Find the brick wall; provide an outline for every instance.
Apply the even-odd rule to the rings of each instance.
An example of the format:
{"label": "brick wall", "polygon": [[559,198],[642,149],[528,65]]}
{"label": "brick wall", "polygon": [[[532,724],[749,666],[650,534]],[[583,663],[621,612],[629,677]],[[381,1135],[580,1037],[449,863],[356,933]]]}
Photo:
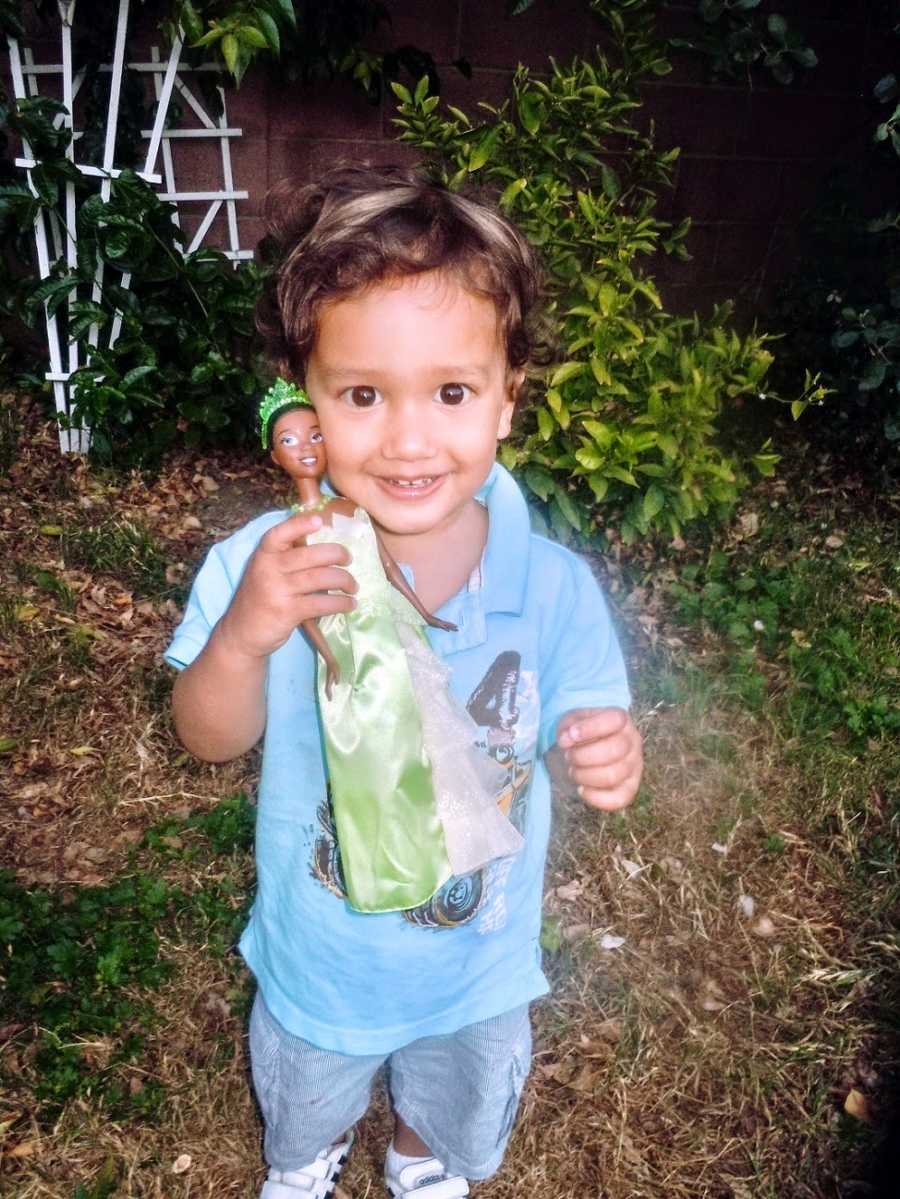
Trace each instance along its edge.
{"label": "brick wall", "polygon": [[[664,259],[653,266],[671,306],[684,310],[736,295],[746,313],[765,303],[778,282],[795,267],[797,230],[836,155],[856,163],[872,134],[875,115],[869,100],[873,83],[891,68],[887,0],[780,0],[777,8],[801,29],[820,57],[820,65],[787,88],[755,76],[753,85],[710,84],[698,56],[680,53],[671,75],[647,85],[641,122],[654,121],[660,146],[682,146],[672,191],[661,197],[660,213],[673,221],[689,215],[695,223],[688,243],[694,259],[686,264]],[[261,208],[268,186],[286,176],[308,180],[337,159],[408,160],[411,152],[392,140],[392,102],[373,107],[347,84],[322,85],[312,89],[286,86],[258,69],[228,99],[229,124],[242,126],[244,136],[233,144],[235,183],[251,193],[239,207],[242,244],[253,246],[262,232]],[[390,0],[393,27],[380,33],[382,44],[413,44],[430,51],[439,66],[446,100],[470,111],[480,98],[495,102],[505,96],[518,61],[540,70],[550,54],[563,61],[591,51],[598,29],[583,0],[539,0],[519,18],[505,18],[503,0]],[[220,186],[221,170],[217,146],[183,141],[174,146],[178,184],[198,189]],[[693,2],[660,4],[660,25],[668,35],[683,34],[692,27]],[[462,55],[473,65],[472,80],[466,80],[449,64]],[[886,170],[883,180],[872,179],[872,191],[884,194],[896,179]]]}

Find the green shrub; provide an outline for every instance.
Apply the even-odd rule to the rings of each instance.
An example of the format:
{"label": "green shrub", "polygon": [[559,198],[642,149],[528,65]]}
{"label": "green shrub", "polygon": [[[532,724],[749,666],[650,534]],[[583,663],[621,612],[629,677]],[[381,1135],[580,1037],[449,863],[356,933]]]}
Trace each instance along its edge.
{"label": "green shrub", "polygon": [[664,312],[658,291],[639,261],[659,251],[684,256],[685,223],[674,230],[654,215],[657,189],[666,185],[678,150],[661,151],[632,124],[641,79],[665,74],[670,67],[653,35],[651,5],[642,0],[615,5],[594,0],[592,8],[607,21],[612,49],[563,67],[553,62],[546,80],[521,67],[514,78],[512,100],[497,108],[484,104],[477,120],[450,106],[442,110],[423,79],[413,95],[398,84],[400,138],[424,152],[430,173],[454,187],[476,183],[499,196],[500,205],[541,250],[549,276],[550,314],[558,329],[564,359],[547,378],[538,404],[526,414],[517,439],[505,444],[500,455],[542,503],[557,534],[591,536],[612,523],[627,543],[652,532],[674,535],[697,516],[725,514],[736,501],[750,461],[763,473],[772,473],[776,459],[766,444],[741,458],[722,449],[717,423],[725,406],[746,395],[752,401],[763,392],[771,358],[765,335],[740,336],[728,326],[728,307],[717,308],[710,320],[678,318]]}

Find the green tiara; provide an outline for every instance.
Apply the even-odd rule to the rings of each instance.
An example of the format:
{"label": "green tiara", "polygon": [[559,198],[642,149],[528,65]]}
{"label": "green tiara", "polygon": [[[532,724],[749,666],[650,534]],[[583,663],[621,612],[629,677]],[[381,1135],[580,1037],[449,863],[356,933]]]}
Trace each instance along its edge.
{"label": "green tiara", "polygon": [[289,381],[279,377],[266,393],[259,406],[258,415],[260,427],[261,444],[264,449],[268,448],[269,427],[274,416],[284,408],[300,406],[312,407],[311,401],[305,391]]}

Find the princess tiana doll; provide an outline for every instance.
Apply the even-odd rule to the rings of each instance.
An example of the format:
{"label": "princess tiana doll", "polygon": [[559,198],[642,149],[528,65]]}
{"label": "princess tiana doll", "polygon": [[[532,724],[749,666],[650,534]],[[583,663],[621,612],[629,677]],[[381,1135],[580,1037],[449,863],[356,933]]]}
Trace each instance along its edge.
{"label": "princess tiana doll", "polygon": [[358,585],[355,610],[303,622],[302,629],[322,659],[317,686],[334,819],[348,899],[355,909],[366,912],[403,910],[423,904],[453,875],[462,875],[521,848],[523,838],[499,808],[497,798],[505,785],[506,772],[474,745],[475,724],[448,689],[450,672],[430,648],[423,625],[454,631],[455,626],[430,615],[412,589],[365,512],[348,499],[323,493],[320,484],[327,467],[326,449],[311,402],[302,390],[279,378],[260,406],[261,439],[274,461],[293,478],[301,511],[317,511],[324,526],[306,540],[340,543],[350,551],[352,573]]}

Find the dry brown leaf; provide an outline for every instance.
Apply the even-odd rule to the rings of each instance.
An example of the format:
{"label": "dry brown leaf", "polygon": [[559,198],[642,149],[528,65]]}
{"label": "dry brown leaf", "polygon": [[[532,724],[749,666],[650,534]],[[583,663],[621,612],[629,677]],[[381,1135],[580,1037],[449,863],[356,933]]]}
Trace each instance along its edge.
{"label": "dry brown leaf", "polygon": [[38,1147],[38,1142],[34,1140],[28,1141],[20,1142],[8,1150],[4,1150],[4,1156],[15,1158],[20,1158],[34,1155],[37,1151]]}
{"label": "dry brown leaf", "polygon": [[562,928],[562,937],[564,941],[571,943],[582,939],[590,934],[591,930],[589,925],[585,923],[578,923]]}
{"label": "dry brown leaf", "polygon": [[578,898],[581,894],[583,890],[583,886],[579,879],[574,879],[569,882],[556,887],[555,892],[556,896],[565,901],[572,901]]}
{"label": "dry brown leaf", "polygon": [[851,1088],[844,1101],[844,1109],[847,1114],[863,1122],[871,1123],[872,1117],[870,1106],[867,1097],[860,1091],[855,1088]]}

